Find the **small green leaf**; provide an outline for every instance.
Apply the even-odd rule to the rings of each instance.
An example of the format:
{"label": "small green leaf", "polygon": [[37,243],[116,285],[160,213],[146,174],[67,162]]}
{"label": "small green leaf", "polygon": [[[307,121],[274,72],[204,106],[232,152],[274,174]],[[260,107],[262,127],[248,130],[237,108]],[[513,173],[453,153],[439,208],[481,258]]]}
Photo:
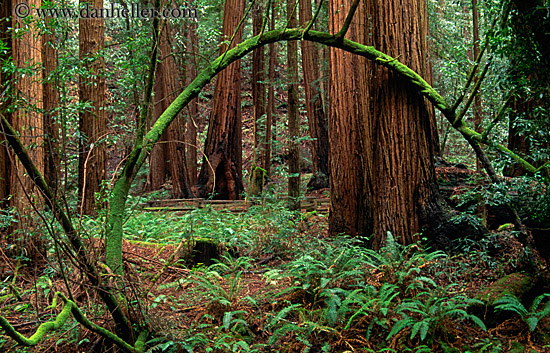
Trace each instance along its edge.
{"label": "small green leaf", "polygon": [[321,278],[320,282],[321,284],[321,288],[325,288],[326,286],[331,280],[330,278]]}
{"label": "small green leaf", "polygon": [[224,313],[223,322],[223,326],[225,330],[229,330],[229,327],[231,323],[233,313],[231,312],[226,312]]}
{"label": "small green leaf", "polygon": [[533,316],[529,317],[525,320],[529,327],[530,332],[534,332],[537,327],[539,320],[537,317]]}
{"label": "small green leaf", "polygon": [[469,318],[481,328],[482,330],[487,331],[487,329],[483,321],[478,317],[474,315],[470,315]]}

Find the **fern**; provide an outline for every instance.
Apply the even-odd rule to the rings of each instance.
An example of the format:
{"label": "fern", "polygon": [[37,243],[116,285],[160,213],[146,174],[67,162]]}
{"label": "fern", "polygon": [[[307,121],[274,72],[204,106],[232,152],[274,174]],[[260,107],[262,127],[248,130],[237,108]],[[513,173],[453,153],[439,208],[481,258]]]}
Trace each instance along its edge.
{"label": "fern", "polygon": [[405,300],[396,308],[397,313],[401,315],[402,319],[397,321],[388,334],[387,340],[406,328],[411,328],[411,339],[419,335],[421,341],[425,340],[430,332],[434,333],[438,330],[446,330],[448,319],[470,320],[484,330],[486,330],[485,324],[477,316],[469,314],[465,309],[474,301],[462,295],[456,295],[451,298],[449,291],[452,285],[443,289],[438,287],[432,291],[421,292],[413,298]]}
{"label": "fern", "polygon": [[529,310],[525,307],[517,297],[511,294],[506,294],[495,302],[495,310],[504,311],[511,311],[519,315],[522,321],[526,323],[530,332],[532,333],[537,329],[539,321],[550,314],[550,301],[547,301],[542,310],[538,311],[539,306],[545,298],[550,297],[550,294],[546,293],[535,298],[530,306]]}
{"label": "fern", "polygon": [[447,256],[444,252],[439,251],[429,252],[423,252],[418,243],[405,246],[398,243],[390,232],[387,232],[386,245],[378,251],[370,249],[365,249],[362,253],[365,262],[370,266],[383,273],[384,273],[384,281],[398,285],[403,289],[407,288],[415,279],[419,277],[421,270],[426,264]]}

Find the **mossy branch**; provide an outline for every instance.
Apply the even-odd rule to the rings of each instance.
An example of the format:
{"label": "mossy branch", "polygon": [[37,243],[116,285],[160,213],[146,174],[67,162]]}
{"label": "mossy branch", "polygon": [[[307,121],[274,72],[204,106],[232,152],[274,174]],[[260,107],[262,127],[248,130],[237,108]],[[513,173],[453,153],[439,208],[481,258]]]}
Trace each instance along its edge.
{"label": "mossy branch", "polygon": [[304,35],[308,33],[308,32],[313,26],[317,19],[323,4],[323,0],[320,0],[315,13],[313,17],[306,27],[304,31]]}
{"label": "mossy branch", "polygon": [[98,288],[99,294],[111,313],[119,334],[123,334],[129,338],[132,336],[127,318],[122,311],[115,297],[110,293],[109,289],[101,285],[99,273],[96,266],[91,260],[87,253],[83,242],[73,225],[70,219],[64,211],[38,169],[31,159],[25,147],[18,137],[18,134],[8,121],[3,113],[0,111],[0,128],[4,135],[9,145],[17,156],[25,169],[28,175],[38,188],[44,197],[45,201],[51,209],[56,219],[61,225],[73,249],[83,265],[86,275],[93,286]]}
{"label": "mossy branch", "polygon": [[340,41],[343,40],[344,37],[349,29],[350,26],[356,11],[359,4],[360,0],[354,0],[354,1],[351,5],[345,20],[341,28],[337,34],[336,35],[336,39]]}
{"label": "mossy branch", "polygon": [[124,351],[132,353],[143,353],[145,348],[144,342],[146,338],[147,334],[143,332],[138,338],[134,347],[115,334],[106,329],[91,322],[82,312],[74,302],[68,299],[60,291],[55,294],[51,308],[56,308],[58,297],[63,301],[64,305],[61,311],[54,320],[42,323],[31,337],[27,338],[15,330],[14,328],[4,317],[0,316],[0,327],[4,330],[7,335],[23,346],[34,346],[41,342],[47,333],[58,330],[63,326],[72,313],[75,320],[88,329],[116,345]]}
{"label": "mossy branch", "polygon": [[[362,56],[399,74],[412,85],[439,110],[443,113],[447,120],[469,141],[475,141],[486,144],[507,155],[520,164],[526,166],[528,171],[536,169],[528,162],[502,145],[481,138],[481,135],[472,130],[461,120],[456,119],[456,110],[451,107],[443,97],[416,72],[398,60],[369,46],[363,45],[346,39],[340,40],[334,35],[324,32],[296,28],[292,29],[275,30],[264,33],[261,38],[256,36],[244,41],[226,52],[215,60],[197,76],[160,116],[145,137],[143,146],[136,146],[129,159],[117,183],[123,189],[128,189],[133,178],[146,160],[148,154],[176,116],[217,74],[233,62],[261,46],[281,41],[296,40],[307,40],[344,50],[351,53]],[[121,236],[122,228],[121,224],[117,227]]]}

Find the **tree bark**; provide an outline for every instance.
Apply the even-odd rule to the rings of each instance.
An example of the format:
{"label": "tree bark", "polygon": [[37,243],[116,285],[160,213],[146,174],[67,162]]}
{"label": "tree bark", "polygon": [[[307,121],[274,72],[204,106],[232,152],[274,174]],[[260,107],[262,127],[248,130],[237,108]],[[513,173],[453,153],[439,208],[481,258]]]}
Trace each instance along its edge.
{"label": "tree bark", "polygon": [[[197,127],[199,123],[198,96],[190,102],[187,110],[188,114],[187,118],[186,139],[187,143],[186,150],[189,178],[190,185],[195,185],[197,181],[198,170],[197,163]],[[197,72],[196,51],[198,51],[198,39],[196,33],[197,25],[194,23],[190,23],[187,29],[187,36],[188,44],[191,49],[191,58],[186,61],[185,65],[186,69],[185,70],[187,79],[186,86],[190,84],[197,76]]]}
{"label": "tree bark", "polygon": [[[97,19],[79,19],[79,57],[87,74],[79,76],[79,92],[80,102],[91,105],[79,114],[79,130],[80,134],[79,149],[79,164],[78,181],[79,199],[82,206],[82,214],[94,214],[96,210],[96,198],[95,193],[100,191],[102,181],[106,179],[106,149],[104,140],[106,132],[105,99],[105,61],[103,56],[104,44],[104,21],[101,17]],[[90,2],[90,6],[97,8],[103,8],[103,0],[95,0]],[[87,2],[81,0],[81,5]]]}
{"label": "tree bark", "polygon": [[[258,156],[262,156],[262,147],[265,147],[265,143],[261,143],[261,139],[265,139],[265,133],[261,124],[262,118],[266,112],[266,91],[264,82],[265,78],[264,60],[265,60],[264,48],[263,46],[253,51],[252,56],[252,88],[254,111],[254,135],[253,158],[253,166],[257,166],[261,162]],[[263,19],[263,8],[261,4],[257,3],[253,10],[253,35],[258,35],[262,29]],[[261,167],[265,167],[262,163]]]}
{"label": "tree bark", "polygon": [[[262,167],[266,170],[267,176],[271,175],[271,170],[272,148],[274,139],[273,132],[273,116],[275,112],[275,88],[274,84],[275,76],[275,68],[277,56],[276,47],[276,43],[271,43],[269,46],[269,60],[268,77],[269,81],[267,103],[267,108],[265,126],[265,145],[262,156]],[[275,2],[272,2],[271,13],[270,29],[274,31],[276,14],[275,11]]]}
{"label": "tree bark", "polygon": [[[197,197],[209,197],[212,193],[215,199],[227,199],[232,200],[239,199],[243,190],[242,177],[242,138],[241,115],[241,93],[240,60],[237,60],[219,74],[217,80],[214,95],[213,109],[211,113],[205,145],[205,153],[207,158],[203,158],[202,168],[197,182],[196,191]],[[222,40],[231,41],[237,27],[244,14],[245,3],[240,0],[225,0]],[[242,40],[242,25],[236,33],[230,47],[233,47]],[[224,55],[228,44],[223,44],[220,49],[220,55]]]}
{"label": "tree bark", "polygon": [[[370,235],[371,230],[368,212],[365,165],[363,160],[367,154],[367,150],[364,144],[364,124],[366,96],[366,59],[338,49],[330,48],[329,103],[329,140],[331,152],[330,159],[330,178],[331,204],[329,218],[329,230],[331,234]],[[344,1],[329,1],[329,32],[334,33],[338,32],[346,17],[347,12],[353,0]],[[346,38],[364,44],[366,31],[364,10],[361,5],[357,11]]]}
{"label": "tree bark", "polygon": [[45,164],[44,177],[51,190],[56,194],[58,187],[58,179],[59,173],[58,168],[61,162],[59,147],[59,125],[56,119],[55,110],[58,106],[58,100],[59,94],[56,88],[57,83],[53,75],[56,69],[57,63],[57,54],[55,48],[55,35],[53,26],[50,24],[51,18],[46,21],[46,32],[43,36],[43,42],[42,53],[44,69],[43,71],[44,79],[43,89],[44,121],[45,135],[44,139],[45,155]]}
{"label": "tree bark", "polygon": [[[298,109],[298,79],[298,43],[295,41],[287,41],[287,62],[288,70],[287,79],[288,107],[289,153],[288,165],[289,171],[288,186],[289,210],[298,210],[300,205],[300,183],[301,177],[300,172],[300,146],[299,142],[300,134],[300,117]],[[295,1],[287,0],[287,20],[290,27],[294,29],[297,25],[297,16],[295,12]]]}
{"label": "tree bark", "polygon": [[[434,152],[434,117],[425,100],[407,80],[385,68],[370,62],[360,66],[365,68],[365,73],[356,70],[362,70],[333,54],[335,61],[332,80],[334,89],[330,95],[337,98],[333,105],[333,124],[331,134],[331,149],[334,157],[331,161],[332,213],[328,223],[332,233],[346,232],[355,235],[372,235],[371,244],[375,249],[384,245],[388,230],[405,245],[419,240],[421,231],[439,233],[446,220],[440,205],[440,200],[432,157]],[[349,34],[353,36],[356,32],[365,37],[353,38],[387,53],[422,75],[426,75],[429,71],[425,56],[428,51],[423,21],[427,17],[424,0],[379,2],[367,1],[362,8],[360,4]],[[332,7],[332,26],[342,24],[343,17],[335,15],[337,8]],[[347,113],[342,113],[339,105],[343,105]],[[346,100],[346,96],[353,97],[358,101]],[[370,22],[367,28],[367,18]]]}
{"label": "tree bark", "polygon": [[[149,161],[148,190],[152,191],[161,189],[164,185],[166,181],[168,169],[166,163],[168,153],[166,144],[168,132],[167,130],[161,137],[157,143],[152,149]],[[162,62],[157,65],[156,79],[155,82],[154,91],[153,124],[166,108],[163,103],[165,95],[163,81]]]}
{"label": "tree bark", "polygon": [[[185,146],[185,117],[181,112],[167,130],[167,138],[166,155],[172,182],[171,196],[174,198],[187,198],[193,196],[190,188],[189,173],[187,169]],[[161,31],[159,47],[162,61],[158,67],[162,73],[161,83],[163,87],[162,106],[164,111],[172,102],[177,96],[184,82],[180,82],[179,68],[174,57],[171,42],[173,35],[169,21],[165,21]]]}
{"label": "tree bark", "polygon": [[[15,102],[18,107],[11,115],[11,123],[16,130],[20,132],[20,140],[27,148],[29,154],[36,163],[36,167],[42,174],[44,170],[44,124],[42,111],[43,107],[42,70],[39,69],[42,62],[42,38],[35,23],[25,21],[13,16],[12,25],[23,35],[17,35],[13,40],[13,50],[12,54],[15,67],[19,69],[26,69],[33,68],[33,75],[16,72],[14,78]],[[9,190],[12,197],[10,206],[15,207],[19,213],[19,222],[13,224],[12,231],[18,229],[23,232],[30,232],[37,227],[31,219],[31,214],[34,207],[40,208],[43,204],[32,179],[28,177],[22,164],[13,156],[14,163],[9,176]],[[24,236],[19,238],[20,244],[27,251],[26,256],[33,259],[35,254],[33,249],[37,249],[31,244],[34,240],[30,237]],[[41,6],[41,0],[32,0],[27,3],[32,8]]]}
{"label": "tree bark", "polygon": [[[9,191],[10,167],[8,151],[3,142],[0,148],[0,207],[4,208],[9,206]],[[3,63],[12,56],[12,39],[9,33],[9,28],[12,24],[8,21],[0,21],[0,39],[8,49],[4,51],[0,51],[0,59]],[[3,0],[3,6],[0,6],[0,18],[6,19],[10,17],[12,14],[13,5],[11,0]],[[3,70],[0,70],[0,88],[2,92],[7,88],[9,83],[11,80],[11,76]],[[8,97],[3,98],[2,111],[6,112],[4,106],[8,106],[12,103]],[[4,140],[3,131],[2,132],[2,140]],[[5,114],[9,117],[8,113],[3,113]]]}
{"label": "tree bark", "polygon": [[[321,79],[320,74],[320,62],[318,59],[318,52],[315,43],[307,41],[301,41],[302,53],[302,63],[304,79],[306,106],[308,121],[309,132],[312,139],[311,144],[311,150],[314,175],[308,184],[308,188],[318,189],[328,187],[328,177],[329,173],[328,164],[329,154],[328,131],[327,121],[322,99],[322,92],[320,84]],[[305,27],[312,20],[312,12],[311,1],[307,0],[300,0],[300,26]]]}
{"label": "tree bark", "polygon": [[[415,88],[400,76],[369,61],[367,65],[367,88],[370,100],[367,105],[366,142],[369,147],[369,155],[366,159],[367,171],[367,197],[370,201],[370,218],[372,222],[373,245],[376,249],[384,244],[387,230],[391,232],[404,244],[409,244],[420,239],[420,231],[434,232],[436,227],[444,225],[446,220],[440,205],[441,200],[436,181],[433,161],[435,136],[433,134],[435,123],[433,111]],[[372,18],[373,25],[372,35],[367,38],[367,42],[394,57],[399,57],[400,61],[423,76],[428,76],[429,69],[426,57],[428,46],[424,23],[427,19],[426,4],[424,0],[408,0],[404,2],[393,0],[384,4],[371,0],[366,2],[366,16]]]}

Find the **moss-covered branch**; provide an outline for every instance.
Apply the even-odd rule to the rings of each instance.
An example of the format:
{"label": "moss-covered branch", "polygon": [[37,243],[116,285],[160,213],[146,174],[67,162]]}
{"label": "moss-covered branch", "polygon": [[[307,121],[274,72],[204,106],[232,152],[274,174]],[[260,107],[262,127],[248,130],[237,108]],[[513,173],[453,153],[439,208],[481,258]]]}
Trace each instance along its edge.
{"label": "moss-covered branch", "polygon": [[81,239],[69,218],[47,184],[41,173],[33,162],[15,130],[7,120],[4,114],[0,111],[0,127],[9,145],[17,156],[31,179],[36,185],[54,214],[55,218],[61,225],[70,242],[77,259],[81,262],[84,271],[90,282],[98,291],[102,299],[111,313],[119,334],[131,339],[132,335],[128,321],[121,309],[115,297],[111,294],[110,290],[101,283],[99,273],[96,266],[89,256]]}
{"label": "moss-covered branch", "polygon": [[337,40],[342,40],[348,31],[354,16],[360,1],[361,0],[354,0],[354,1],[351,5],[342,27],[336,35]]}
{"label": "moss-covered branch", "polygon": [[[531,164],[502,145],[489,140],[470,128],[461,119],[457,119],[456,109],[450,106],[444,98],[416,72],[396,59],[377,50],[371,46],[367,46],[324,32],[308,29],[286,29],[270,31],[246,40],[226,52],[215,60],[197,76],[160,116],[145,137],[143,145],[136,145],[118,179],[115,186],[114,194],[124,198],[115,200],[117,209],[124,210],[127,194],[134,177],[145,161],[152,148],[177,115],[216,75],[230,64],[256,49],[264,45],[281,41],[296,40],[305,40],[312,41],[362,56],[399,74],[410,83],[439,110],[443,113],[446,118],[466,139],[472,146],[477,153],[481,153],[483,158],[484,153],[476,144],[483,143],[510,157],[529,171],[537,170]],[[122,241],[122,230],[123,214],[121,213],[114,217],[110,216],[107,237],[115,239],[117,244]],[[110,249],[119,253],[119,247]]]}
{"label": "moss-covered branch", "polygon": [[14,328],[4,317],[0,316],[0,327],[4,330],[7,335],[23,346],[34,346],[41,342],[47,333],[60,329],[65,323],[72,313],[75,320],[88,329],[116,345],[124,351],[132,353],[142,353],[145,348],[146,333],[141,333],[134,347],[115,334],[104,328],[93,323],[83,314],[75,303],[64,296],[61,292],[57,292],[54,297],[54,300],[51,306],[54,309],[57,305],[57,298],[61,298],[64,304],[63,308],[54,320],[42,323],[31,337],[27,338],[15,330]]}
{"label": "moss-covered branch", "polygon": [[[157,67],[158,60],[160,31],[160,19],[155,17],[152,24],[153,28],[153,46],[149,60],[149,68],[139,120],[134,146],[131,154],[121,176],[117,181],[111,193],[109,220],[107,227],[107,234],[111,234],[105,238],[106,247],[106,252],[105,256],[107,265],[118,277],[117,283],[121,289],[121,281],[123,276],[122,257],[122,228],[125,215],[126,203],[131,184],[132,176],[127,174],[133,170],[138,159],[136,158],[143,146],[143,142],[148,119],[153,109],[153,89]],[[154,0],[155,8],[160,8],[160,0]]]}

